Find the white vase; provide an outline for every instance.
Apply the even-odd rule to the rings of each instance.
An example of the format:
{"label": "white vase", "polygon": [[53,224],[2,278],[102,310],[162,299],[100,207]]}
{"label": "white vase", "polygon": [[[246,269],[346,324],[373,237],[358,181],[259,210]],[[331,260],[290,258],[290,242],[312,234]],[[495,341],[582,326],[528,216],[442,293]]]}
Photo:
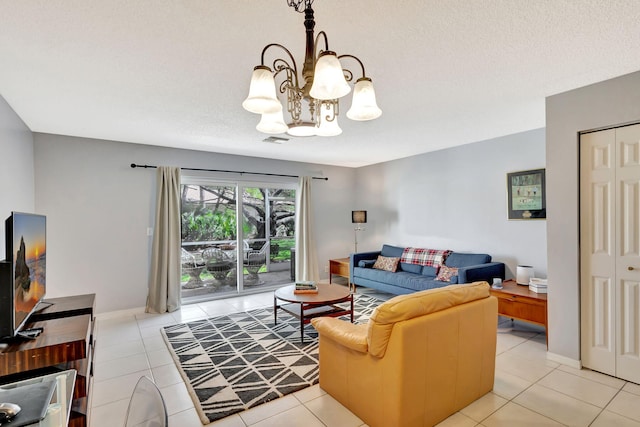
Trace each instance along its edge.
{"label": "white vase", "polygon": [[529,285],[529,279],[534,276],[534,270],[532,266],[518,265],[516,275],[516,283],[520,285]]}

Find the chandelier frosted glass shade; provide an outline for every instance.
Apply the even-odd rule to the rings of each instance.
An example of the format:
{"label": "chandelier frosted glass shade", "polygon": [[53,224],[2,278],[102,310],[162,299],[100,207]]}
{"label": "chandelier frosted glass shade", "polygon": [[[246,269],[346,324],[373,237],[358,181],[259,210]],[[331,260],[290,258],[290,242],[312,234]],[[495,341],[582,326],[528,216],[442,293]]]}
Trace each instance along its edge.
{"label": "chandelier frosted glass shade", "polygon": [[250,112],[258,114],[266,114],[275,113],[282,110],[282,106],[276,96],[276,90],[274,77],[271,68],[261,65],[255,67],[252,76],[250,86],[249,95],[242,104],[243,108]]}
{"label": "chandelier frosted glass shade", "polygon": [[354,88],[354,92],[352,100],[352,105],[346,114],[349,119],[357,121],[363,121],[372,120],[378,118],[382,113],[381,109],[377,105],[375,93],[371,79],[364,77],[357,80]]}
{"label": "chandelier frosted glass shade", "polygon": [[317,136],[336,136],[341,134],[342,130],[338,123],[338,117],[336,113],[335,115],[334,109],[332,104],[322,103],[320,110],[320,122],[317,131]]}
{"label": "chandelier frosted glass shade", "polygon": [[284,121],[282,109],[280,111],[273,113],[268,113],[262,114],[261,119],[256,128],[258,131],[269,134],[279,134],[287,132],[288,128],[287,124]]}
{"label": "chandelier frosted glass shade", "polygon": [[287,134],[298,137],[302,137],[315,136],[317,133],[317,128],[315,123],[309,122],[303,122],[296,124],[291,123],[288,127]]}
{"label": "chandelier frosted glass shade", "polygon": [[331,51],[324,51],[318,58],[315,67],[313,84],[310,90],[309,95],[314,98],[320,100],[331,100],[341,98],[349,93],[351,89],[345,78],[342,67],[335,53]]}

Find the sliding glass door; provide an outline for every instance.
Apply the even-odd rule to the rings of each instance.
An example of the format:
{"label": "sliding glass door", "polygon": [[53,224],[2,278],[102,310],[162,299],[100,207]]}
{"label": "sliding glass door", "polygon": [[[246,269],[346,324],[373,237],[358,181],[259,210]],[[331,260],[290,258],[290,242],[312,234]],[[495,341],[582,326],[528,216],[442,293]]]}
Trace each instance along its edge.
{"label": "sliding glass door", "polygon": [[182,295],[184,303],[246,292],[270,289],[293,281],[293,266],[291,262],[291,250],[295,244],[295,187],[260,183],[254,184],[213,182],[183,177],[181,205],[182,227]]}

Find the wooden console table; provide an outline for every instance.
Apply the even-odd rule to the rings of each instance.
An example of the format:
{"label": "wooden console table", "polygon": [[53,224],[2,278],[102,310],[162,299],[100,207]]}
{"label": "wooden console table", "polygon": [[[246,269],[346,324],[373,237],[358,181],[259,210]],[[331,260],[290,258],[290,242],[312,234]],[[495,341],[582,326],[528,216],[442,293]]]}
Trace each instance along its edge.
{"label": "wooden console table", "polygon": [[92,374],[93,338],[95,294],[49,299],[44,302],[52,304],[31,316],[27,328],[43,327],[43,331],[36,339],[11,343],[0,350],[0,385],[70,369],[77,371],[69,425],[75,427],[84,427],[88,425],[88,400],[90,389],[90,378]]}
{"label": "wooden console table", "polygon": [[528,286],[520,285],[516,284],[515,280],[507,280],[503,282],[503,289],[498,289],[490,288],[490,294],[498,298],[498,314],[506,317],[536,324],[544,327],[548,339],[547,304],[547,293],[536,293],[529,290]]}

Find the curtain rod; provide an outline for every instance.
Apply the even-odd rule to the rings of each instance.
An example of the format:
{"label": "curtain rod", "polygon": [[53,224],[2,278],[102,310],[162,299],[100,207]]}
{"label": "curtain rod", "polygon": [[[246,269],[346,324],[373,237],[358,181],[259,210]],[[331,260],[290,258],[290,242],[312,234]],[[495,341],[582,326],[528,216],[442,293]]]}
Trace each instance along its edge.
{"label": "curtain rod", "polygon": [[[216,172],[228,173],[245,174],[258,175],[269,176],[284,177],[299,178],[299,176],[295,175],[268,173],[248,172],[244,171],[222,170],[214,169],[192,168],[184,168],[180,167],[181,170],[199,171]],[[131,162],[131,168],[151,168],[155,169],[158,166],[150,165],[139,165]],[[329,177],[312,177],[312,179],[321,180],[327,181]]]}

